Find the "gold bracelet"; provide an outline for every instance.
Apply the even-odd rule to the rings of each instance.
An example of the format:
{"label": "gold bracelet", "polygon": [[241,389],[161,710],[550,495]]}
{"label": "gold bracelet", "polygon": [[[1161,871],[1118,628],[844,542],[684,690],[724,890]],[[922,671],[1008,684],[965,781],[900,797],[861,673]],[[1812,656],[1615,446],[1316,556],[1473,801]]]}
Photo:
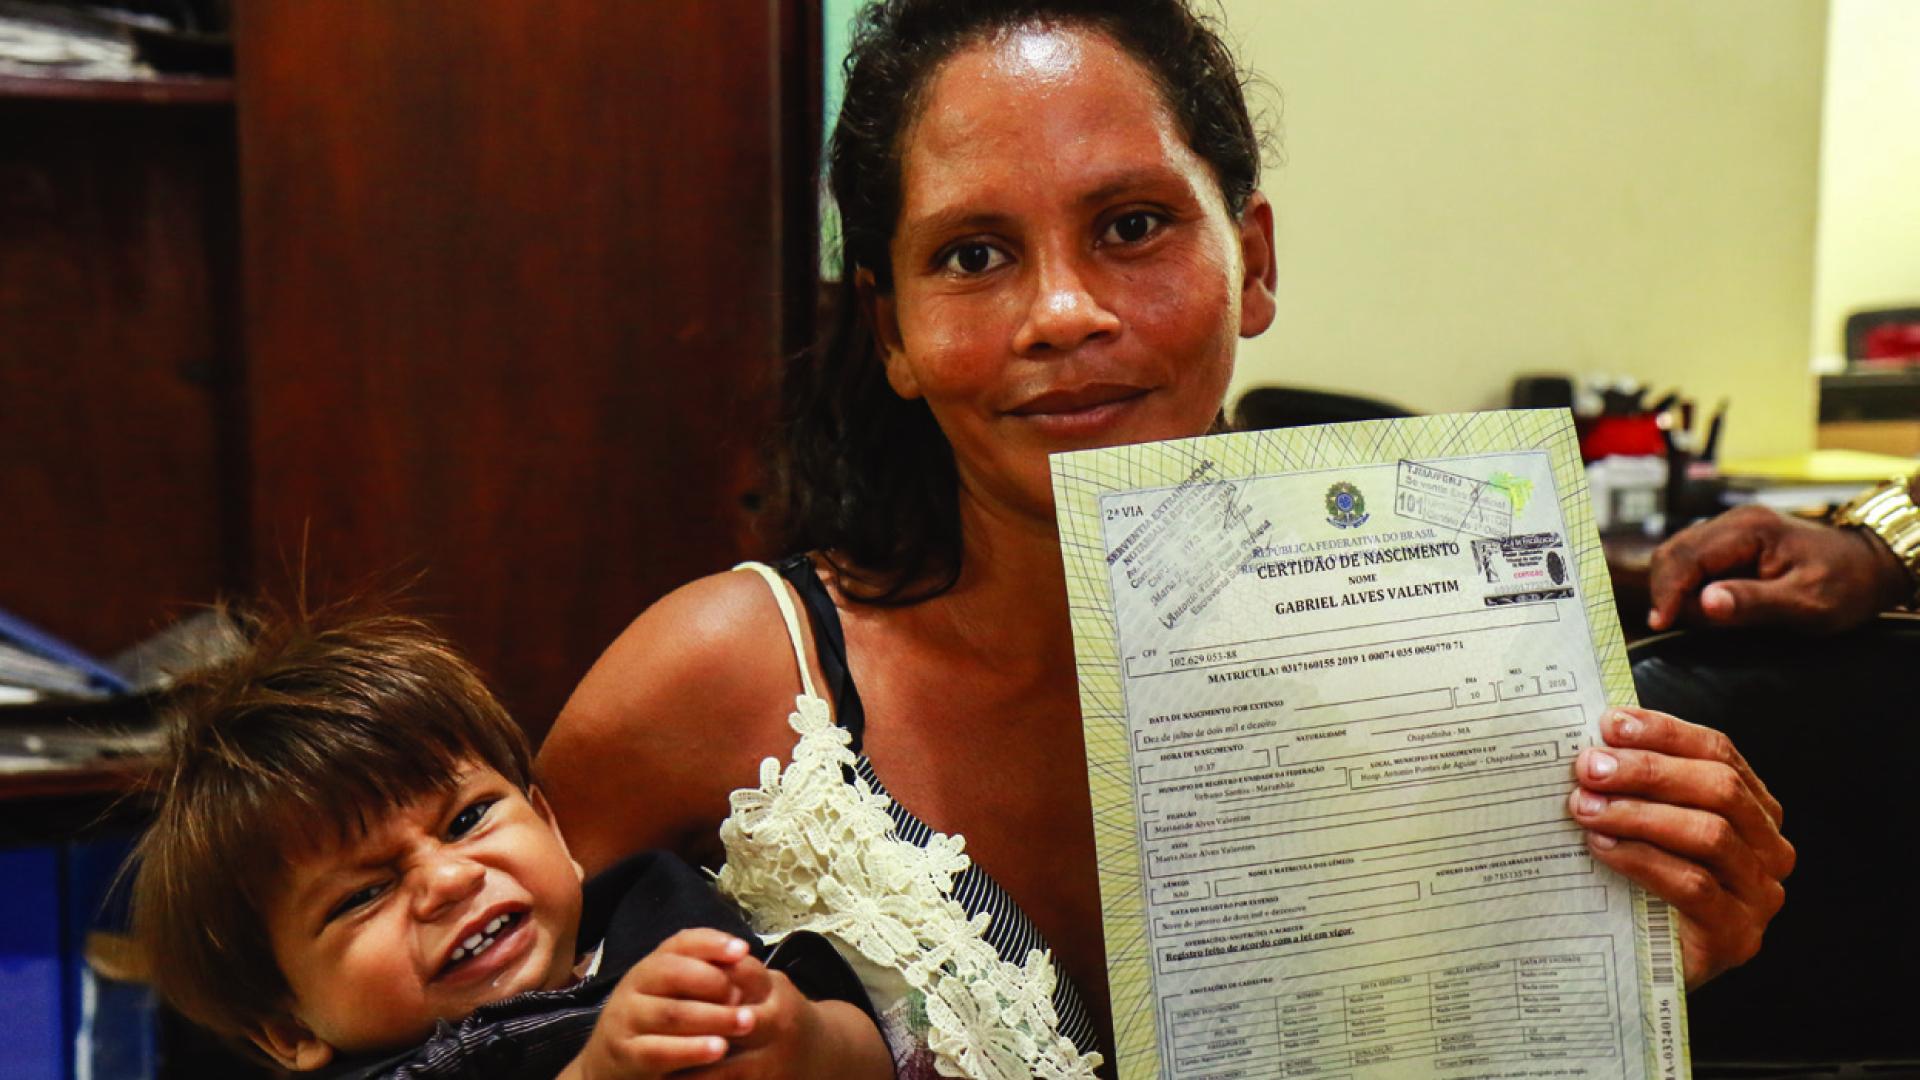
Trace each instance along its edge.
{"label": "gold bracelet", "polygon": [[[1876,536],[1903,565],[1912,583],[1920,590],[1920,507],[1912,501],[1909,478],[1895,477],[1862,492],[1833,512],[1829,520],[1836,526],[1861,529]],[[1909,601],[1909,607],[1920,598],[1918,591]]]}

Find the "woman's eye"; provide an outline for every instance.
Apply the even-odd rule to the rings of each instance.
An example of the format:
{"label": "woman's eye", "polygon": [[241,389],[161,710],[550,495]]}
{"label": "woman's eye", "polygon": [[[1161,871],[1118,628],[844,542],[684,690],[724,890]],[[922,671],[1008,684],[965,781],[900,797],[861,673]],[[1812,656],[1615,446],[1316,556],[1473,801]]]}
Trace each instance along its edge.
{"label": "woman's eye", "polygon": [[449,824],[448,832],[451,837],[456,839],[465,835],[478,826],[494,803],[493,801],[480,801],[472,804],[462,809]]}
{"label": "woman's eye", "polygon": [[1158,215],[1144,211],[1137,211],[1122,215],[1109,225],[1107,230],[1108,236],[1112,239],[1125,244],[1137,243],[1151,236],[1162,223]]}
{"label": "woman's eye", "polygon": [[983,243],[966,243],[947,251],[942,263],[946,269],[969,275],[982,274],[1005,263],[1005,255],[990,245]]}

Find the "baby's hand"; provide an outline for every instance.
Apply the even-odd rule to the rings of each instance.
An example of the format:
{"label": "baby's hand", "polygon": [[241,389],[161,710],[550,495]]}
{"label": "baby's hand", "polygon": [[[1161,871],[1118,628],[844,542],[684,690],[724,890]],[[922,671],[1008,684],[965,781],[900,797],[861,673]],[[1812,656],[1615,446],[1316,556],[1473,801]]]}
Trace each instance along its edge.
{"label": "baby's hand", "polygon": [[752,1021],[746,1030],[730,1039],[734,1051],[721,1062],[692,1075],[703,1080],[846,1080],[850,1078],[892,1078],[894,1074],[890,1052],[865,1012],[843,1001],[812,1001],[805,997],[785,974],[770,970],[756,958],[747,957],[732,965],[730,974],[734,997]]}
{"label": "baby's hand", "polygon": [[766,973],[758,961],[750,959],[746,942],[717,930],[698,928],[675,933],[631,969],[612,992],[586,1046],[562,1074],[560,1080],[641,1080],[719,1062],[728,1052],[730,1038],[745,1035],[755,1026],[755,1016],[740,1004],[747,999],[737,981],[736,969],[744,962]]}

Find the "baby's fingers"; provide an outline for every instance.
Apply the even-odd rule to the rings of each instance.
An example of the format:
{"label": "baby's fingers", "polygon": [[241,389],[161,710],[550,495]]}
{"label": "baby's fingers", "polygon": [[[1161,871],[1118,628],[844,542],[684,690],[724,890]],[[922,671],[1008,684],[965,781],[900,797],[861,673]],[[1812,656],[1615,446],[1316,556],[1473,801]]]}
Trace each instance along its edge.
{"label": "baby's fingers", "polygon": [[750,956],[734,964],[730,970],[730,976],[737,994],[736,1003],[754,1005],[766,1001],[773,987],[773,973],[759,960]]}
{"label": "baby's fingers", "polygon": [[677,932],[659,944],[652,955],[673,954],[717,964],[731,964],[748,955],[749,951],[747,943],[738,937],[716,929],[701,927],[694,927]]}
{"label": "baby's fingers", "polygon": [[688,1037],[642,1034],[616,1040],[606,1047],[606,1060],[612,1067],[611,1074],[623,1077],[651,1077],[702,1067],[722,1060],[728,1052],[729,1044],[725,1038],[708,1036]]}
{"label": "baby's fingers", "polygon": [[747,952],[746,943],[717,930],[681,931],[664,942],[632,968],[623,979],[616,993],[633,993],[726,1005],[739,1004],[733,988],[731,969]]}

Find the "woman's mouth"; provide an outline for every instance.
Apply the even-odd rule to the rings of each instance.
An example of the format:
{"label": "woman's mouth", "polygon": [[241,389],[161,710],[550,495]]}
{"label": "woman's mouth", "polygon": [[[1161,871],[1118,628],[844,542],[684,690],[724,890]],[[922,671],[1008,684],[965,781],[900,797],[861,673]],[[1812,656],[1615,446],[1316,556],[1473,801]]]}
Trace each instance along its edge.
{"label": "woman's mouth", "polygon": [[1025,402],[1008,411],[1018,416],[1044,416],[1067,415],[1090,412],[1105,406],[1120,404],[1145,395],[1148,391],[1138,387],[1100,384],[1073,389],[1050,391]]}
{"label": "woman's mouth", "polygon": [[1096,437],[1112,422],[1151,391],[1139,387],[1101,384],[1045,393],[1015,406],[1008,413],[1050,436],[1068,440]]}

